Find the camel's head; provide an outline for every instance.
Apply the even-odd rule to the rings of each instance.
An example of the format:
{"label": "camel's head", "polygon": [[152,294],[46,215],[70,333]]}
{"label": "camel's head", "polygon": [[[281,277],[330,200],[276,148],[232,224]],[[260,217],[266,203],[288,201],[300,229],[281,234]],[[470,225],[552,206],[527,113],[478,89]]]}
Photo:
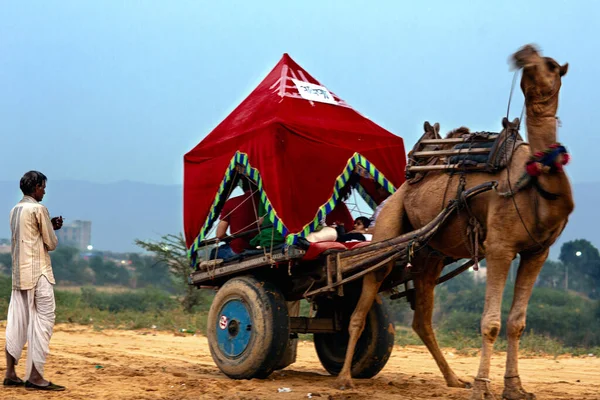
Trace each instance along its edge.
{"label": "camel's head", "polygon": [[502,120],[502,124],[504,129],[510,130],[518,132],[520,124],[520,122],[519,118],[515,118],[512,122],[507,118],[505,116]]}
{"label": "camel's head", "polygon": [[433,126],[427,121],[425,121],[424,124],[424,130],[426,134],[432,138],[439,138],[439,136],[440,124],[436,122]]}
{"label": "camel's head", "polygon": [[512,61],[515,67],[519,68],[523,68],[521,83],[522,90],[528,103],[547,103],[547,101],[556,97],[561,87],[561,78],[568,72],[568,63],[561,66],[553,59],[549,57],[542,57],[536,47],[532,45],[526,45],[516,52],[512,57]]}

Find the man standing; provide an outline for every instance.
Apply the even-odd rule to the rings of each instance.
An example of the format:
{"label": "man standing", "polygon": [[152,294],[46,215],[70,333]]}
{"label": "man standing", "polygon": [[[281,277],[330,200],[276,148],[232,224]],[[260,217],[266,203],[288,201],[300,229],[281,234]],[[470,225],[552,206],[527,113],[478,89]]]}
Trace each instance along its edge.
{"label": "man standing", "polygon": [[[55,318],[55,304],[53,288],[54,279],[49,252],[56,248],[58,241],[54,231],[61,228],[63,223],[62,216],[50,219],[48,209],[40,203],[44,197],[47,179],[45,175],[36,171],[29,171],[20,179],[20,188],[24,196],[20,202],[13,208],[10,215],[12,266],[12,292],[8,312],[6,332],[6,346],[5,350],[7,365],[3,386],[24,386],[28,389],[35,390],[62,391],[64,387],[51,383],[43,378],[44,366],[49,350],[49,342],[52,334]],[[28,344],[25,383],[17,375],[15,369],[26,341]]]}

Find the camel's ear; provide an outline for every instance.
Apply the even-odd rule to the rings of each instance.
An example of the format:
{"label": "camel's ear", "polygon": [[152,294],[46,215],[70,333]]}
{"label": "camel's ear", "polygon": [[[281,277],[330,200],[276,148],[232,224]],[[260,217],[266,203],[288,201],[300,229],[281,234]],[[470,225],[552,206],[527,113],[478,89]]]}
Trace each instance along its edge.
{"label": "camel's ear", "polygon": [[515,118],[511,123],[508,119],[509,118],[504,117],[502,120],[502,124],[504,129],[515,128],[519,126],[519,118]]}
{"label": "camel's ear", "polygon": [[566,63],[564,65],[560,67],[560,71],[559,73],[561,77],[567,74],[568,69],[569,65],[570,64]]}
{"label": "camel's ear", "polygon": [[432,130],[432,126],[430,125],[429,121],[425,121],[424,124],[424,132],[430,132]]}
{"label": "camel's ear", "polygon": [[436,122],[434,125],[434,130],[437,136],[438,135],[439,135],[440,128],[440,124]]}

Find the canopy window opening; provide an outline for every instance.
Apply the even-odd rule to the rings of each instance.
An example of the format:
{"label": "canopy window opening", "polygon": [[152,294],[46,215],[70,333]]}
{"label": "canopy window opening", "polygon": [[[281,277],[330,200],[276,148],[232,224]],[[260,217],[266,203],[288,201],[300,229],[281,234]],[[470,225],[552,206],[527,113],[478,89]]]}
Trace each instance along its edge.
{"label": "canopy window opening", "polygon": [[[242,173],[236,168],[234,174],[222,196],[217,202],[214,213],[219,216],[215,222],[209,225],[203,241],[199,242],[196,256],[203,260],[212,260],[217,259],[219,254],[218,249],[219,245],[228,246],[237,254],[247,255],[248,250],[262,250],[263,255],[267,255],[267,247],[271,251],[275,242],[283,242],[283,238],[277,238],[274,234],[273,226],[268,219],[268,215],[263,204],[260,199],[260,191],[256,182]],[[257,245],[255,238],[266,233],[268,230],[271,237],[270,245],[266,246],[262,241]]]}
{"label": "canopy window opening", "polygon": [[[279,231],[274,223],[277,212],[269,206],[268,196],[265,192],[258,171],[252,171],[253,180],[247,173],[247,165],[237,164],[231,170],[232,176],[224,181],[220,197],[216,199],[212,215],[218,216],[215,221],[208,225],[203,240],[198,243],[196,255],[200,260],[213,260],[218,258],[219,252],[214,249],[219,245],[227,246],[232,242],[240,242],[244,244],[244,249],[238,248],[235,254],[245,256],[259,254],[270,257],[273,249],[280,249],[285,240],[284,234],[285,224],[279,224]],[[350,232],[354,230],[355,220],[359,217],[371,218],[375,207],[382,199],[381,191],[374,190],[378,185],[366,169],[358,165],[343,183],[337,182],[332,189],[332,206],[311,230],[299,233],[298,237],[305,237],[312,232],[320,230],[324,227],[334,227],[339,232]],[[241,225],[233,226],[228,225],[228,233],[222,232],[218,235],[218,231],[222,220],[227,221],[233,214],[242,212],[251,213]],[[233,206],[226,207],[228,199],[238,199]],[[244,186],[252,189],[244,191]],[[315,219],[320,215],[317,211]]]}

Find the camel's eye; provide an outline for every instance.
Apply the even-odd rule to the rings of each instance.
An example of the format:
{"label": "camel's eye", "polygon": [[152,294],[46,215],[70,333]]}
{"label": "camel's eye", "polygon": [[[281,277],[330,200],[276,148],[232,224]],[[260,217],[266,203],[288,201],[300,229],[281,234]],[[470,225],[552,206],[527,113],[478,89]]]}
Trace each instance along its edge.
{"label": "camel's eye", "polygon": [[550,72],[554,72],[558,67],[558,65],[552,60],[546,60],[546,63],[547,67]]}

